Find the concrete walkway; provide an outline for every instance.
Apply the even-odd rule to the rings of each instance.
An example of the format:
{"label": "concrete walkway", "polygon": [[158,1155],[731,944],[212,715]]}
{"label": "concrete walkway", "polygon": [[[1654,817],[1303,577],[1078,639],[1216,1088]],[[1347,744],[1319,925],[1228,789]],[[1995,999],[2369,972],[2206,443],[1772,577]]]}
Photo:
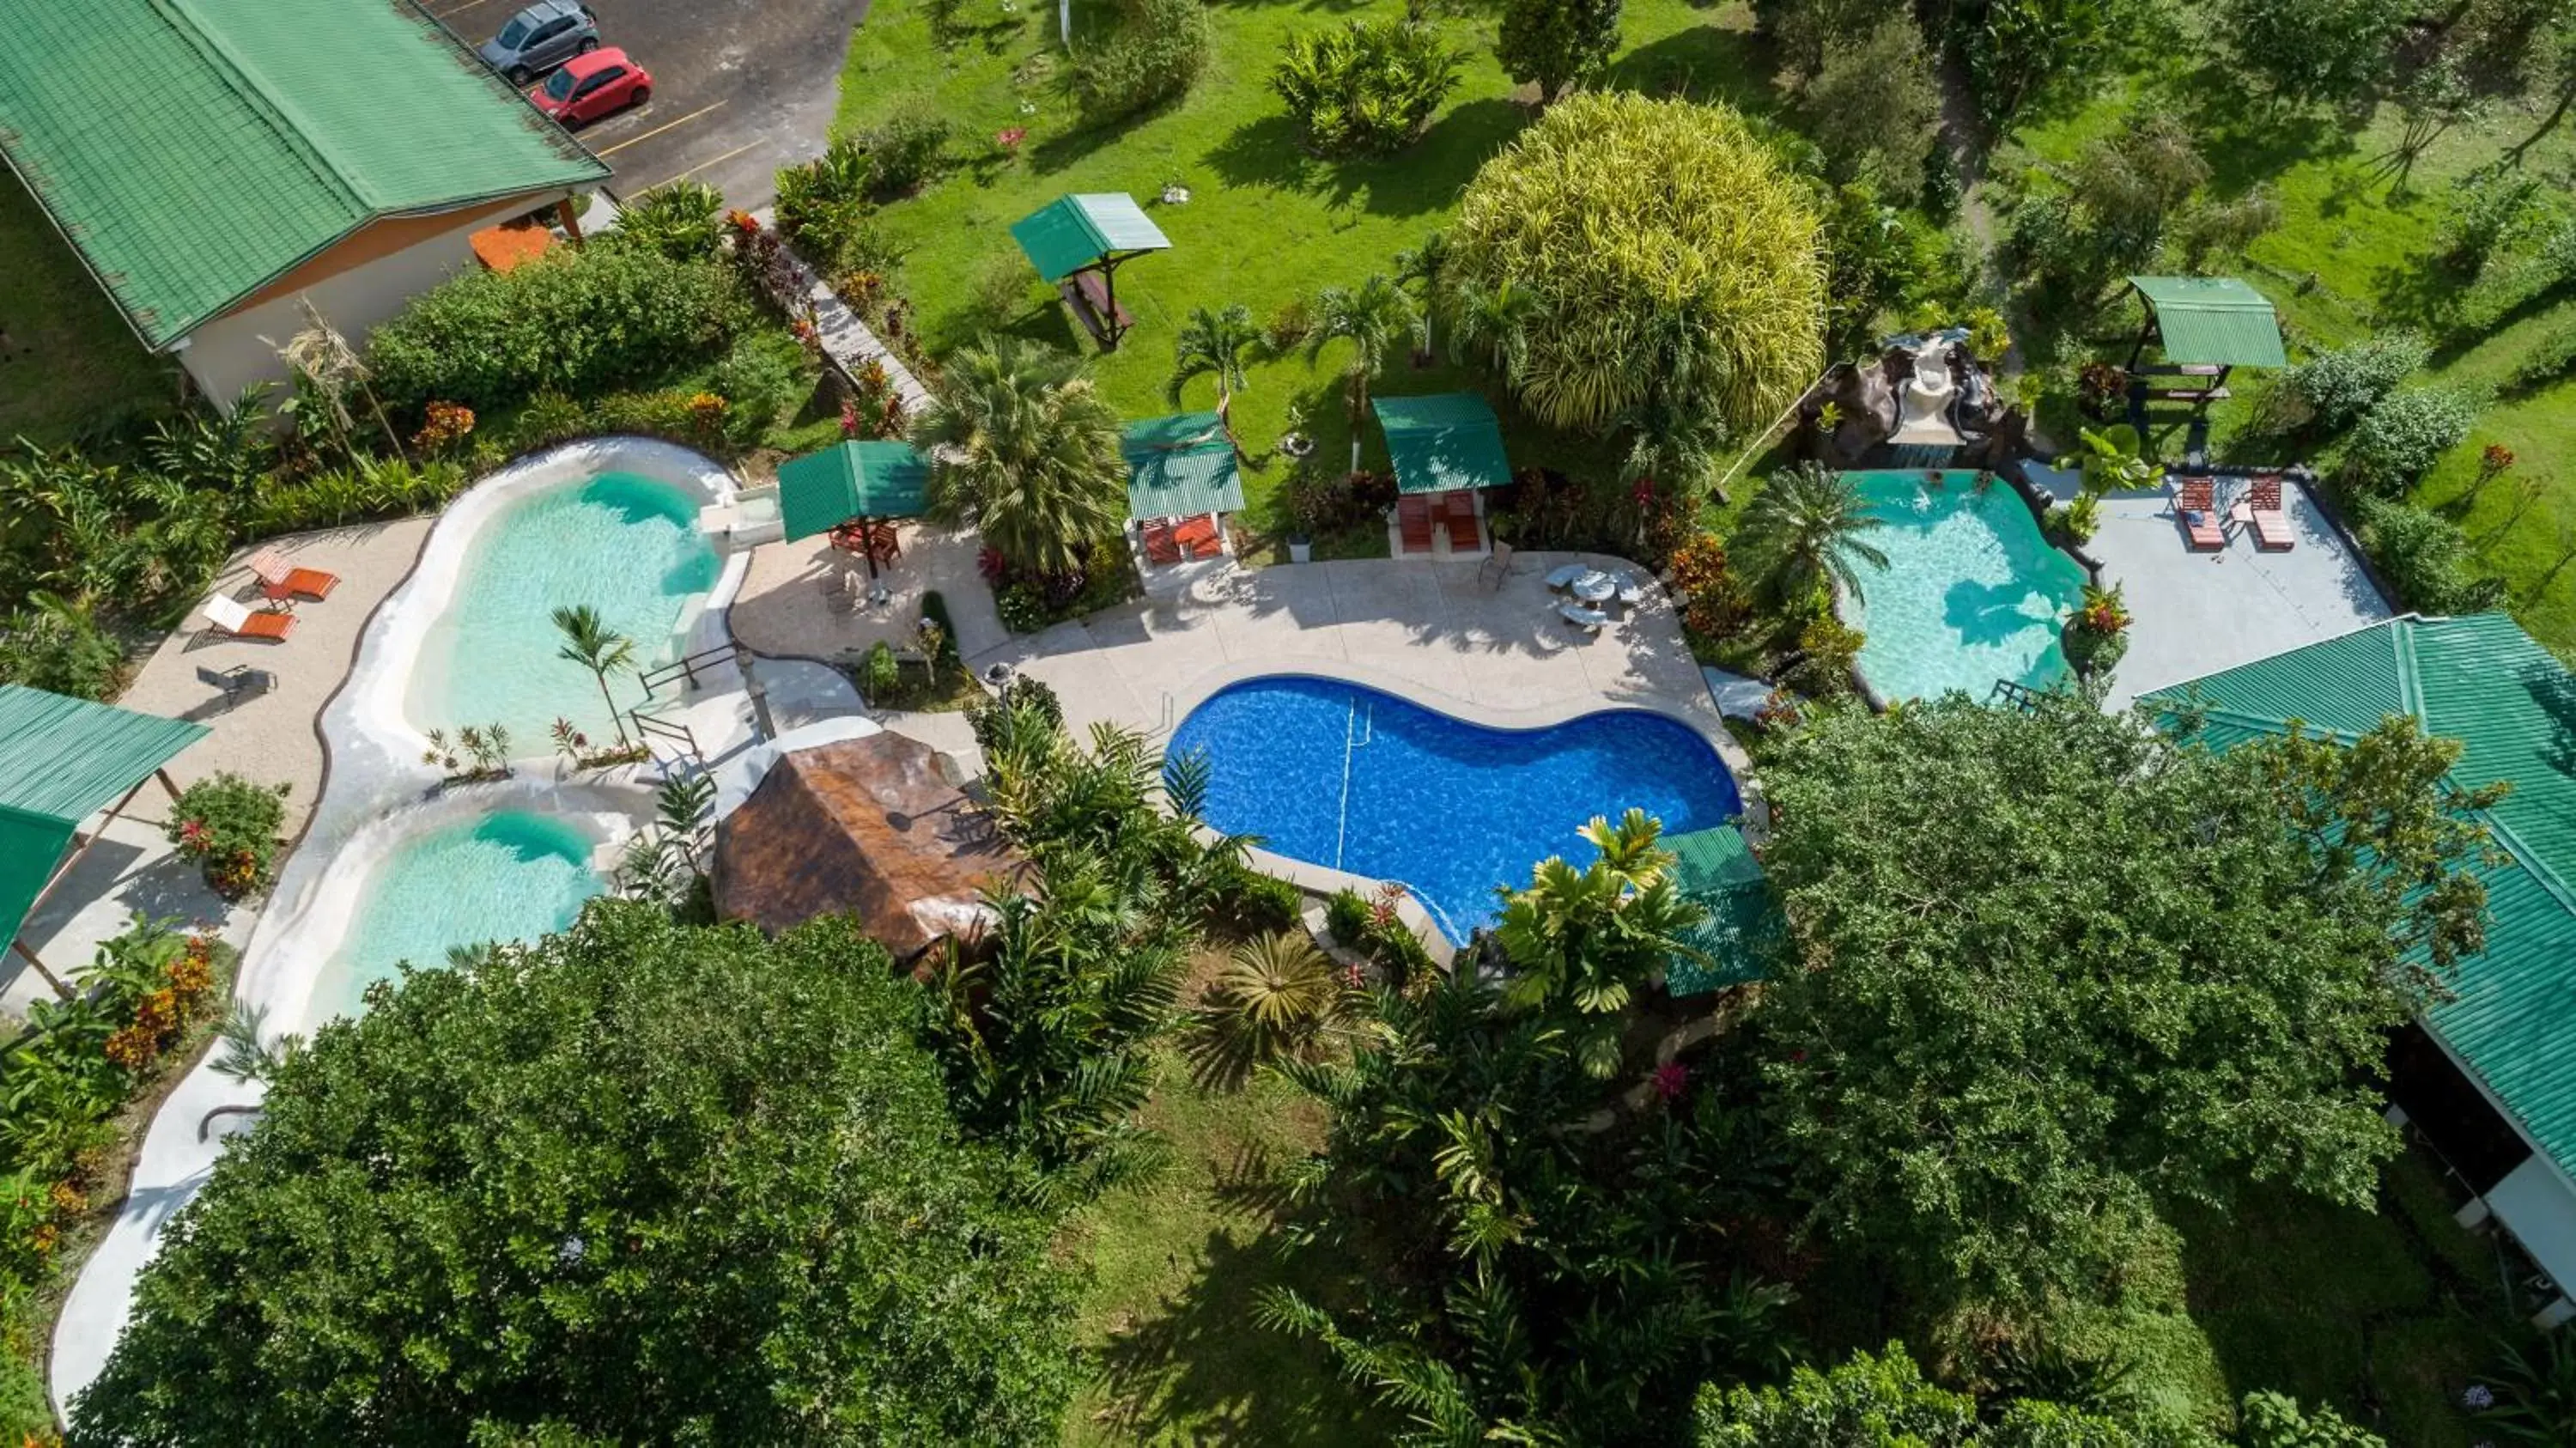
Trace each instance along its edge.
{"label": "concrete walkway", "polygon": [[834,662],[853,661],[879,640],[907,648],[915,641],[923,593],[938,590],[958,631],[958,652],[968,657],[998,647],[1009,638],[976,564],[979,546],[973,536],[920,525],[904,525],[899,533],[903,557],[880,567],[879,581],[890,593],[887,605],[851,608],[843,579],[854,572],[866,588],[864,563],[833,548],[825,537],[760,545],[752,553],[749,571],[728,617],[735,640],[765,656]]}

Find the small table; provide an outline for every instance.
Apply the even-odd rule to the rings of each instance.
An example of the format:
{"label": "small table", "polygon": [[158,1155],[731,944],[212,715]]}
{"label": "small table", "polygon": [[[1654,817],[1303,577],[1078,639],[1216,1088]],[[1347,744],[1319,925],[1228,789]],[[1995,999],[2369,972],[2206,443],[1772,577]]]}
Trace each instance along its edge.
{"label": "small table", "polygon": [[1609,600],[1618,592],[1618,582],[1609,574],[1595,570],[1584,574],[1570,585],[1569,592],[1576,598],[1588,603],[1596,604]]}

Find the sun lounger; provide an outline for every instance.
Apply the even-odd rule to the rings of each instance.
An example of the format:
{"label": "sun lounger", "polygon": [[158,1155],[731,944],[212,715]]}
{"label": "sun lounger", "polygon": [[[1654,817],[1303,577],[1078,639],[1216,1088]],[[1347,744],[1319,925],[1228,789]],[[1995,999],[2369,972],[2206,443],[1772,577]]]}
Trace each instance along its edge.
{"label": "sun lounger", "polygon": [[266,670],[238,664],[221,670],[199,664],[194,671],[199,680],[219,690],[229,702],[247,694],[266,693],[276,687],[276,677]]}
{"label": "sun lounger", "polygon": [[1552,570],[1545,577],[1546,584],[1551,590],[1562,591],[1572,586],[1576,581],[1592,571],[1588,565],[1577,563],[1569,563]]}
{"label": "sun lounger", "polygon": [[253,611],[237,600],[219,595],[208,599],[202,609],[212,628],[228,637],[282,642],[297,621],[291,613],[273,610]]}
{"label": "sun lounger", "polygon": [[2216,550],[2225,546],[2224,527],[2216,505],[2214,482],[2204,478],[2187,480],[2178,485],[2175,502],[2176,514],[2185,531],[2188,547],[2194,550]]}
{"label": "sun lounger", "polygon": [[1442,512],[1451,553],[1475,553],[1482,547],[1482,541],[1473,492],[1457,491],[1443,495]]}
{"label": "sun lounger", "polygon": [[1178,522],[1172,529],[1172,540],[1183,560],[1196,560],[1218,556],[1223,551],[1222,540],[1217,518],[1214,514],[1203,514]]}
{"label": "sun lounger", "polygon": [[1558,605],[1557,611],[1568,623],[1595,634],[1611,621],[1609,615],[1600,610],[1571,601]]}
{"label": "sun lounger", "polygon": [[1421,495],[1406,495],[1398,499],[1397,514],[1401,551],[1406,554],[1431,552],[1433,545],[1433,523],[1429,498]]}
{"label": "sun lounger", "polygon": [[309,598],[318,601],[326,598],[339,581],[336,575],[324,571],[291,566],[273,549],[262,549],[250,557],[246,564],[261,584],[264,595],[272,601],[295,597]]}
{"label": "sun lounger", "polygon": [[2289,550],[2295,547],[2295,534],[2282,506],[2282,482],[2278,476],[2261,476],[2251,480],[2246,501],[2247,519],[2259,550]]}
{"label": "sun lounger", "polygon": [[1148,562],[1159,565],[1177,564],[1182,560],[1182,552],[1174,534],[1173,524],[1167,518],[1144,521],[1140,529]]}

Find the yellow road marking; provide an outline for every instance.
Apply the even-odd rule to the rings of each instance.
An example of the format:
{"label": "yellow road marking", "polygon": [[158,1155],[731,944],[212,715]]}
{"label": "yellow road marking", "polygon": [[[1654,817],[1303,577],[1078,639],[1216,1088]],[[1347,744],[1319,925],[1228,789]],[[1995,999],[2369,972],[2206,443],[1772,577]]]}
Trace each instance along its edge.
{"label": "yellow road marking", "polygon": [[466,2],[442,13],[437,18],[443,20],[485,3],[485,0],[466,0]]}
{"label": "yellow road marking", "polygon": [[643,191],[650,191],[689,177],[700,171],[751,150],[758,146],[757,141],[722,154],[644,188],[636,194],[641,195]]}
{"label": "yellow road marking", "polygon": [[597,155],[604,157],[677,127],[722,107],[727,103],[722,100],[638,135],[598,151]]}

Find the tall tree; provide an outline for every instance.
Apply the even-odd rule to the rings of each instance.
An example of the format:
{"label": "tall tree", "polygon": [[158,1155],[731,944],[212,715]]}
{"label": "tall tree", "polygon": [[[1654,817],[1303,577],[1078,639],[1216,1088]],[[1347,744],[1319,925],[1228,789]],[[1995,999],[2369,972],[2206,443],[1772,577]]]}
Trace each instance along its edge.
{"label": "tall tree", "polygon": [[551,617],[563,639],[557,656],[584,668],[593,674],[622,746],[629,741],[624,721],[606,681],[611,672],[634,666],[634,643],[630,638],[608,627],[596,608],[588,604],[556,607]]}
{"label": "tall tree", "polygon": [[1866,178],[1888,196],[1909,202],[1923,192],[1927,159],[1938,137],[1940,120],[1939,85],[1919,27],[1909,13],[1885,14],[1859,36],[1825,51],[1818,69],[1797,87],[1798,113],[1827,159],[1830,179],[1840,184]]}
{"label": "tall tree", "polygon": [[1228,415],[1233,394],[1247,385],[1246,363],[1262,346],[1263,336],[1246,306],[1239,303],[1216,309],[1197,307],[1176,335],[1174,371],[1166,386],[1167,401],[1178,406],[1187,383],[1201,376],[1211,376],[1216,384],[1219,414]]}
{"label": "tall tree", "polygon": [[1706,918],[1706,909],[1679,894],[1672,853],[1659,847],[1661,825],[1642,810],[1630,809],[1616,824],[1597,816],[1580,832],[1598,853],[1580,872],[1559,856],[1536,865],[1529,887],[1510,893],[1494,935],[1513,969],[1502,990],[1506,1005],[1523,1010],[1553,1009],[1562,1017],[1573,1053],[1588,1074],[1605,1079],[1618,1070],[1620,1015],[1673,958],[1689,951],[1679,937]]}
{"label": "tall tree", "polygon": [[2159,735],[2146,714],[2106,713],[2082,695],[2053,696],[2031,712],[1988,710],[1958,694],[1884,715],[1831,715],[1786,742],[1764,776],[1778,816],[1764,863],[1792,921],[1797,962],[1772,982],[1761,1017],[1774,1085],[1818,1229],[1879,1250],[1935,1302],[2013,1313],[2051,1294],[2094,1295],[2173,1200],[2219,1201],[2235,1183],[2279,1178],[2335,1202],[2366,1206],[2397,1139],[2370,1084],[2380,1069],[2383,1033],[2427,1000],[2450,963],[2482,942],[2483,885],[2460,867],[2489,849],[2472,812],[2492,794],[2446,795],[2442,778],[2459,749],[2398,718],[2345,747],[2309,736],[2246,742],[2222,753]]}
{"label": "tall tree", "polygon": [[1496,56],[1513,81],[1536,85],[1542,107],[1560,97],[1572,84],[1592,78],[1605,69],[1618,48],[1622,0],[1509,0],[1502,15]]}
{"label": "tall tree", "polygon": [[1865,537],[1885,524],[1869,514],[1857,484],[1847,476],[1806,461],[1770,477],[1744,514],[1739,535],[1749,568],[1767,594],[1782,606],[1828,605],[1833,584],[1855,599],[1866,598],[1861,568],[1885,569],[1888,557]]}
{"label": "tall tree", "polygon": [[2405,0],[2229,0],[2221,12],[2222,29],[2242,70],[2262,78],[2277,96],[2294,101],[2348,104],[2367,94],[2389,71],[2400,29],[2411,11]]}
{"label": "tall tree", "polygon": [[681,927],[662,907],[604,900],[567,933],[375,989],[364,1017],[332,1023],[274,1073],[259,1126],[239,1137],[137,1282],[135,1314],[99,1380],[72,1405],[75,1440],[100,1443],[1054,1443],[1073,1385],[1070,1279],[1049,1246],[1055,1221],[1021,1206],[1029,1174],[1000,1151],[961,1144],[934,1065],[911,1038],[916,992],[848,922],[819,922],[771,941],[749,927]]}
{"label": "tall tree", "polygon": [[1412,289],[1418,311],[1422,353],[1426,360],[1436,361],[1435,318],[1450,305],[1448,282],[1451,250],[1445,233],[1436,230],[1427,234],[1419,245],[1399,252],[1395,258],[1396,280]]}
{"label": "tall tree", "polygon": [[1079,360],[1051,348],[1006,337],[986,338],[949,358],[935,402],[913,429],[913,442],[931,459],[930,510],[940,521],[974,528],[1010,565],[1054,579],[1079,574],[1095,541],[1114,535],[1126,517],[1126,471],[1117,412],[1081,371]]}
{"label": "tall tree", "polygon": [[1382,274],[1373,274],[1356,288],[1327,287],[1317,296],[1316,325],[1306,341],[1307,360],[1311,366],[1334,341],[1348,342],[1351,356],[1343,372],[1351,426],[1351,471],[1358,472],[1372,380],[1415,328],[1417,316],[1413,302],[1395,283]]}

